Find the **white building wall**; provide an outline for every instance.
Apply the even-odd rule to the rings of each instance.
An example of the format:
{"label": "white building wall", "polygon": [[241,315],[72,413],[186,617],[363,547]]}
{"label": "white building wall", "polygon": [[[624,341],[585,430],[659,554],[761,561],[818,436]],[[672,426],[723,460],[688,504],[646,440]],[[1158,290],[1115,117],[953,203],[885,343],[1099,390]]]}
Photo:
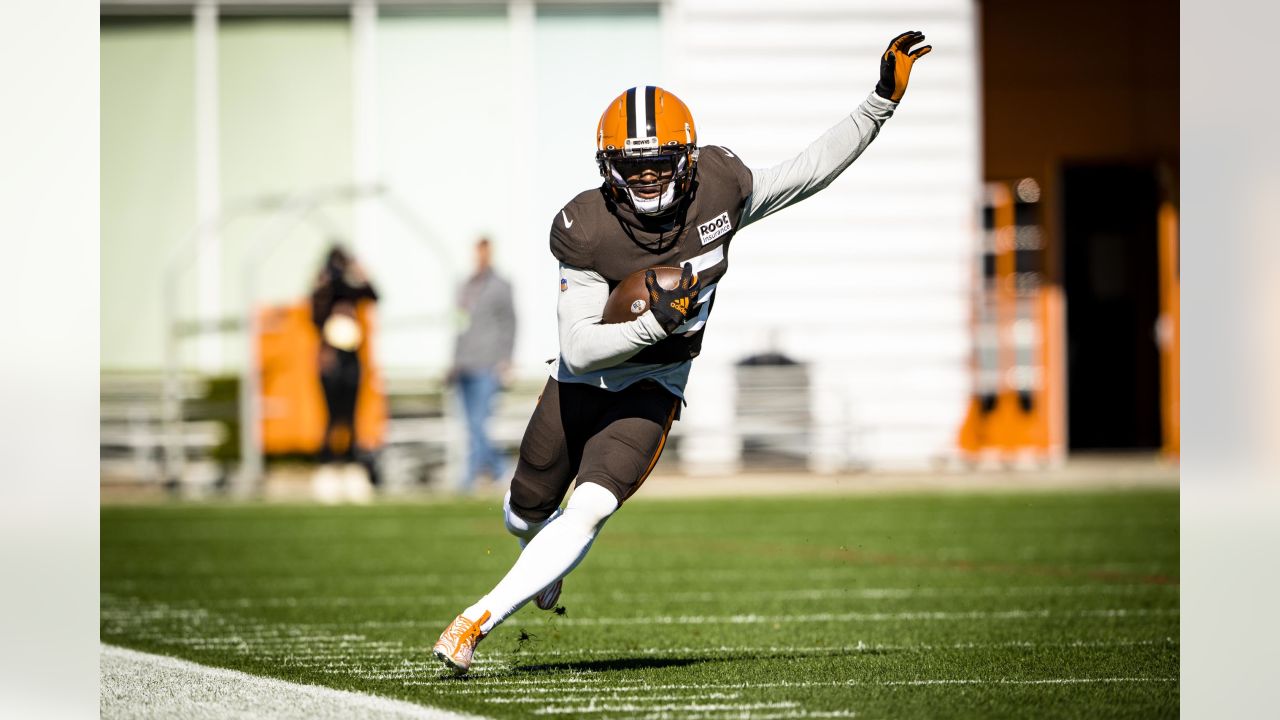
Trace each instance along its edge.
{"label": "white building wall", "polygon": [[694,111],[701,143],[727,145],[753,167],[768,167],[798,152],[866,98],[877,81],[879,56],[889,40],[904,30],[923,30],[935,50],[917,66],[902,105],[867,152],[827,190],[744,231],[734,243],[731,272],[721,285],[715,319],[691,380],[688,409],[681,425],[683,463],[689,470],[732,470],[738,460],[733,438],[715,434],[732,419],[732,364],[744,357],[773,348],[811,365],[812,407],[817,423],[813,465],[816,469],[919,467],[952,455],[968,392],[969,282],[980,175],[977,15],[972,0],[795,0],[782,4],[768,0],[675,0],[667,9],[669,85]]}
{"label": "white building wall", "polygon": [[[294,124],[311,132],[304,158],[261,178],[254,161],[292,142],[265,142],[261,118],[274,97],[238,103],[237,88],[256,77],[263,52],[283,63],[277,40],[246,53],[244,33],[229,25],[221,35],[222,181],[228,197],[288,189],[289,182],[326,184],[349,177],[353,145],[364,148],[356,175],[378,177],[426,219],[433,236],[430,248],[382,213],[375,213],[377,238],[360,237],[360,249],[384,293],[380,358],[386,367],[410,372],[437,373],[449,362],[451,287],[466,273],[475,236],[485,232],[497,241],[497,263],[514,281],[521,319],[516,363],[526,377],[545,372],[544,360],[555,353],[556,272],[546,244],[547,225],[557,208],[575,193],[597,183],[591,135],[600,112],[617,93],[634,84],[661,84],[679,94],[693,109],[702,142],[727,145],[757,168],[790,158],[862,101],[877,81],[879,53],[901,30],[923,29],[936,50],[919,65],[904,103],[866,154],[828,190],[745,231],[734,245],[732,271],[723,283],[709,339],[693,371],[686,414],[677,426],[679,459],[692,471],[738,467],[739,444],[734,432],[734,362],[764,350],[779,350],[812,366],[811,406],[817,416],[814,467],[916,467],[952,453],[968,393],[969,281],[980,174],[976,16],[973,0],[665,0],[660,6],[548,4],[511,0],[508,6],[475,6],[467,12],[401,11],[380,13],[365,49],[363,84],[353,98],[342,24],[274,22],[282,38],[298,45],[324,30],[323,64],[304,60],[333,85],[332,92],[292,99],[289,118],[267,115],[286,140],[295,139]],[[301,247],[272,261],[295,269],[290,277],[265,267],[263,297],[304,292],[322,247]],[[159,363],[159,346],[128,356],[132,364]],[[252,128],[257,144],[232,143],[240,126]],[[312,140],[318,117],[328,119],[329,135]],[[317,161],[339,168],[338,176],[313,171]],[[350,208],[338,208],[333,216],[345,229]],[[224,280],[240,267],[229,254]],[[239,246],[234,231],[226,236],[229,253]],[[348,113],[352,101],[377,105]],[[353,142],[351,116],[363,130]]]}

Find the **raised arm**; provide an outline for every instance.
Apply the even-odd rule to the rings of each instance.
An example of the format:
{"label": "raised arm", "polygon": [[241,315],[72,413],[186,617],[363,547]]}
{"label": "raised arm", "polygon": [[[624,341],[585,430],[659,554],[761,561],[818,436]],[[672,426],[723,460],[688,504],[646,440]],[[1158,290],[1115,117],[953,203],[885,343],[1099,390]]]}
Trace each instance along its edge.
{"label": "raised arm", "polygon": [[742,221],[743,227],[802,200],[825,188],[860,156],[875,138],[884,122],[892,116],[906,88],[912,63],[932,50],[930,45],[911,50],[912,46],[924,40],[924,33],[909,32],[901,34],[889,43],[880,60],[880,79],[875,88],[855,111],[827,131],[798,155],[771,168],[751,170],[753,183]]}
{"label": "raised arm", "polygon": [[751,170],[753,183],[742,221],[743,227],[813,195],[826,187],[856,160],[877,135],[881,126],[892,115],[897,103],[883,99],[873,93],[850,115],[828,130],[798,155],[771,168]]}
{"label": "raised arm", "polygon": [[624,362],[645,348],[667,337],[667,333],[652,312],[646,312],[634,321],[612,324],[599,324],[609,293],[608,283],[599,273],[562,264],[560,270],[564,285],[557,308],[561,362],[571,373],[578,374],[604,369]]}

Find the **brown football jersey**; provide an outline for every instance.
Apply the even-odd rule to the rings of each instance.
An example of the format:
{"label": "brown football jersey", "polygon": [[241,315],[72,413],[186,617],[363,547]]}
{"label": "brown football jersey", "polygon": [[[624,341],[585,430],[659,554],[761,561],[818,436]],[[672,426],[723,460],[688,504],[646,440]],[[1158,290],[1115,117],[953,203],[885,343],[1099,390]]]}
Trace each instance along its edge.
{"label": "brown football jersey", "polygon": [[728,270],[730,242],[741,224],[741,217],[752,188],[751,172],[734,153],[721,146],[701,146],[696,175],[691,188],[672,218],[664,224],[638,214],[626,203],[615,203],[604,186],[581,193],[556,214],[550,233],[550,252],[563,264],[600,273],[607,281],[611,291],[632,272],[657,265],[681,266],[691,261],[700,279],[699,311],[670,336],[633,356],[628,362],[662,364],[685,361],[699,355],[705,324],[715,301],[715,285]]}

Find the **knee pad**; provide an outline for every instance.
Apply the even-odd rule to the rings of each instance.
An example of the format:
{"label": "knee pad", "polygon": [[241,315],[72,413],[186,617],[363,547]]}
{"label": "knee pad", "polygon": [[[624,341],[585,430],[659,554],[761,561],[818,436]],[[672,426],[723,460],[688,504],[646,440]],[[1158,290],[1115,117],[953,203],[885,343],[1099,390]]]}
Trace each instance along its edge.
{"label": "knee pad", "polygon": [[530,524],[539,524],[544,523],[559,510],[559,498],[538,497],[540,495],[524,483],[513,482],[504,500],[504,514],[514,513],[522,520]]}
{"label": "knee pad", "polygon": [[593,533],[599,530],[602,525],[619,508],[619,502],[612,492],[601,485],[591,482],[580,483],[573,493],[564,511],[565,518],[581,525]]}
{"label": "knee pad", "polygon": [[543,526],[560,515],[563,511],[558,507],[548,515],[537,521],[530,520],[524,513],[517,512],[512,505],[512,493],[509,489],[504,498],[503,506],[504,522],[505,527],[510,534],[528,540],[533,538]]}

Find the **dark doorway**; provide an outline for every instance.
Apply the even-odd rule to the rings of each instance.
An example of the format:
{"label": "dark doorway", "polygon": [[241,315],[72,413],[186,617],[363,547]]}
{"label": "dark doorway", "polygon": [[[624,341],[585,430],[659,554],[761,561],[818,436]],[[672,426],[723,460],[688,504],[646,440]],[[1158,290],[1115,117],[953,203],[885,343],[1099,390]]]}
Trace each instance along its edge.
{"label": "dark doorway", "polygon": [[1155,449],[1161,446],[1159,358],[1154,329],[1159,310],[1157,213],[1160,191],[1153,165],[1068,165],[1062,175],[1063,267],[1067,309],[1068,432],[1070,449]]}

